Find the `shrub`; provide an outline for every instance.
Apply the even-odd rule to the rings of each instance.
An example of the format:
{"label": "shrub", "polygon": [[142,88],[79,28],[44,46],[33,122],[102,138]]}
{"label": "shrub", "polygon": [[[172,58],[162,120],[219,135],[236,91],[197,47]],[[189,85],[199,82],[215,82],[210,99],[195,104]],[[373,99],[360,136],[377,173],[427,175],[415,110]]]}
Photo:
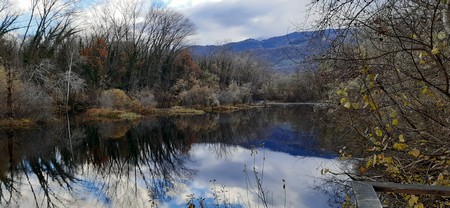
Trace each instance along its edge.
{"label": "shrub", "polygon": [[[45,90],[40,87],[28,82],[23,82],[15,77],[18,77],[17,73],[13,72],[12,92],[13,108],[15,118],[16,117],[34,117],[39,119],[46,120],[52,116],[53,112],[52,106],[53,100]],[[0,67],[0,115],[5,114],[8,110],[6,105],[7,95],[7,75],[6,71],[4,67]]]}
{"label": "shrub", "polygon": [[227,90],[223,90],[219,92],[218,100],[223,104],[232,104],[245,103],[249,103],[251,100],[251,83],[247,83],[240,86],[235,82],[233,82],[229,85]]}
{"label": "shrub", "polygon": [[202,87],[196,84],[189,90],[181,92],[179,95],[180,100],[182,100],[183,104],[190,107],[193,106],[201,106],[206,107],[214,105],[217,105],[218,101],[217,96],[210,87],[206,87],[206,86]]}
{"label": "shrub", "polygon": [[101,107],[105,108],[126,109],[133,108],[136,103],[123,91],[119,89],[111,89],[102,92],[99,99],[99,103]]}
{"label": "shrub", "polygon": [[22,83],[21,88],[17,89],[16,94],[17,92],[17,98],[14,111],[15,109],[16,116],[23,117],[33,117],[37,118],[41,120],[47,120],[53,117],[53,100],[51,96],[42,88],[31,83]]}
{"label": "shrub", "polygon": [[147,89],[143,89],[141,90],[132,92],[131,95],[131,97],[137,101],[142,107],[147,108],[152,108],[156,107],[158,103],[152,90]]}

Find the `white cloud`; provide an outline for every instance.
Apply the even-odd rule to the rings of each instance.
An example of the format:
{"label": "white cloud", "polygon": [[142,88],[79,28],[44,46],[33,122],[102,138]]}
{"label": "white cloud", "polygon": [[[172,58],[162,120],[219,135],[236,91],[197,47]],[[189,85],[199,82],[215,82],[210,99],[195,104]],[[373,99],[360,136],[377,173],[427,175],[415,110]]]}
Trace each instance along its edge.
{"label": "white cloud", "polygon": [[194,38],[198,44],[215,44],[224,40],[237,41],[249,38],[266,38],[279,35],[284,35],[298,30],[297,25],[304,24],[309,13],[307,5],[312,1],[308,0],[291,1],[289,0],[247,0],[243,1],[235,0],[191,0],[189,1],[177,0],[166,1],[168,7],[176,9],[191,19],[197,27],[197,34]]}
{"label": "white cloud", "polygon": [[23,0],[14,0],[10,2],[12,3],[12,4],[15,9],[21,12],[29,11],[31,8],[31,1]]}
{"label": "white cloud", "polygon": [[224,1],[222,0],[164,0],[168,7],[179,9],[186,9],[197,6],[200,4],[209,3],[214,3]]}
{"label": "white cloud", "polygon": [[[190,38],[197,44],[213,44],[222,43],[226,41],[238,41],[250,38],[262,39],[274,36],[284,35],[298,30],[296,25],[305,23],[307,14],[309,14],[307,6],[312,0],[299,0],[295,1],[287,0],[154,0],[150,1],[146,0],[81,0],[80,6],[83,11],[79,20],[80,25],[86,25],[86,23],[96,19],[94,9],[101,5],[118,10],[120,8],[135,2],[141,1],[146,2],[144,7],[150,6],[150,2],[154,3],[159,2],[160,6],[172,8],[182,13],[189,18],[196,25],[197,31],[196,35]],[[16,8],[22,11],[29,11],[31,4],[29,0],[11,0]]]}

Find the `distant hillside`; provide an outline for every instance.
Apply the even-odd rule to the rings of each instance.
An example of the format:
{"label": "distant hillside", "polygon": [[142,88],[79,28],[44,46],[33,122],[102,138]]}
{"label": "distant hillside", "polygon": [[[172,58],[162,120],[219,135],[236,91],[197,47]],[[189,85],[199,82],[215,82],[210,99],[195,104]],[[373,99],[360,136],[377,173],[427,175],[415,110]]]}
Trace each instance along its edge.
{"label": "distant hillside", "polygon": [[[281,71],[290,71],[299,65],[299,63],[307,57],[316,53],[328,45],[327,43],[320,38],[316,38],[318,32],[295,32],[282,36],[278,36],[263,40],[249,39],[238,42],[234,42],[219,46],[207,45],[209,46],[192,46],[190,50],[193,53],[194,57],[198,57],[205,56],[215,51],[223,48],[230,51],[238,53],[252,53],[257,58],[267,61],[274,68]],[[327,35],[333,32],[332,31],[326,31]]]}

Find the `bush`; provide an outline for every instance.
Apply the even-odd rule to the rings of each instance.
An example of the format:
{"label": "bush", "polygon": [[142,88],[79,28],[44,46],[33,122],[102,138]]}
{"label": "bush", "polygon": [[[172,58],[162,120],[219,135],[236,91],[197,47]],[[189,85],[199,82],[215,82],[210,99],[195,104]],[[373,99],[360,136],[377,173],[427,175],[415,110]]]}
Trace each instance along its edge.
{"label": "bush", "polygon": [[141,90],[132,92],[131,95],[132,98],[139,102],[142,107],[147,108],[152,108],[156,107],[158,103],[152,90],[147,89],[143,89]]}
{"label": "bush", "polygon": [[[25,83],[14,77],[18,77],[17,73],[12,72],[14,76],[12,84],[12,95],[13,105],[14,117],[34,117],[39,119],[46,120],[53,115],[53,111],[52,107],[53,101],[52,99],[42,88],[31,83],[25,82]],[[7,97],[7,73],[4,67],[0,67],[0,115],[6,114],[8,110],[6,105]]]}
{"label": "bush", "polygon": [[111,89],[102,92],[99,99],[99,103],[101,107],[106,108],[123,109],[127,109],[134,108],[136,104],[125,92],[119,89]]}
{"label": "bush", "polygon": [[47,93],[42,88],[31,83],[23,83],[21,89],[17,89],[16,94],[17,92],[17,98],[14,111],[16,112],[16,116],[23,117],[33,117],[37,118],[41,120],[48,120],[53,117],[53,100],[51,96]]}
{"label": "bush", "polygon": [[219,94],[218,99],[220,103],[225,104],[230,104],[249,103],[251,100],[251,83],[247,83],[240,86],[237,83],[233,82],[229,85],[227,90],[220,91]]}
{"label": "bush", "polygon": [[211,88],[204,86],[205,87],[200,87],[200,86],[196,84],[189,90],[181,92],[179,95],[180,100],[182,100],[183,104],[184,105],[190,107],[195,106],[202,107],[206,107],[214,105],[218,105],[218,101],[217,96],[213,91]]}

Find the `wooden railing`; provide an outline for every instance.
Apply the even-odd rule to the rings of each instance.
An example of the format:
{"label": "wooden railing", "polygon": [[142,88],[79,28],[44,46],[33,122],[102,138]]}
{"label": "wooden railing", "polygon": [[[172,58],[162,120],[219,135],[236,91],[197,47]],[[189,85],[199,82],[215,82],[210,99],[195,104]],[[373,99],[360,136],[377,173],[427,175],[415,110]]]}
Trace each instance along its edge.
{"label": "wooden railing", "polygon": [[413,184],[400,184],[396,183],[376,182],[352,181],[351,183],[356,199],[356,204],[358,208],[382,208],[381,202],[380,202],[376,192],[381,192],[402,193],[420,195],[429,195],[450,196],[450,187],[444,186],[425,185]]}

